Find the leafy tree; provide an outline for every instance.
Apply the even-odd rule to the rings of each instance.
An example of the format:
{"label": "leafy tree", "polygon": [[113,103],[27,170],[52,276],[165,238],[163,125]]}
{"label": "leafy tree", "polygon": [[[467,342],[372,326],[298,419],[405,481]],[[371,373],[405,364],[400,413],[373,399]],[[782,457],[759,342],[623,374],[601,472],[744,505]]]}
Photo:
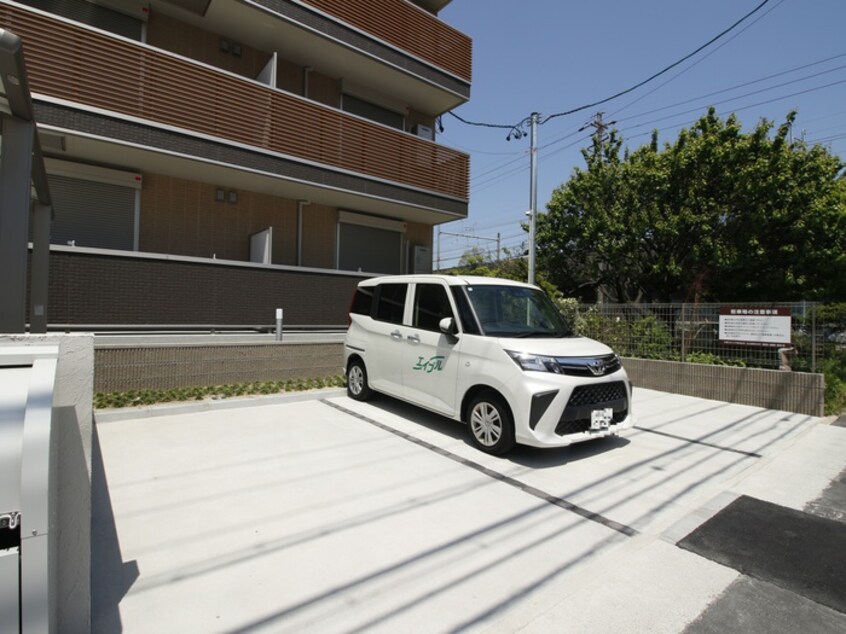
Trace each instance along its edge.
{"label": "leafy tree", "polygon": [[822,147],[790,142],[788,134],[796,113],[791,113],[777,130],[765,119],[747,134],[734,114],[723,121],[711,110],[690,128],[681,131],[677,140],[660,148],[656,131],[649,144],[621,154],[622,142],[616,132],[595,135],[591,146],[583,151],[586,169],[576,168],[568,181],[555,190],[545,213],[538,218],[537,246],[540,266],[564,292],[585,298],[600,287],[611,301],[721,300],[738,301],[842,299],[846,297],[846,180],[842,177],[844,164]]}
{"label": "leafy tree", "polygon": [[[458,265],[447,272],[451,275],[474,275],[486,277],[495,277],[525,282],[528,278],[528,266],[526,258],[514,255],[507,247],[503,249],[505,257],[498,261],[490,261],[486,253],[475,246],[463,254],[459,260]],[[547,278],[543,273],[537,272],[535,284],[541,288],[553,299],[561,299],[561,293]]]}

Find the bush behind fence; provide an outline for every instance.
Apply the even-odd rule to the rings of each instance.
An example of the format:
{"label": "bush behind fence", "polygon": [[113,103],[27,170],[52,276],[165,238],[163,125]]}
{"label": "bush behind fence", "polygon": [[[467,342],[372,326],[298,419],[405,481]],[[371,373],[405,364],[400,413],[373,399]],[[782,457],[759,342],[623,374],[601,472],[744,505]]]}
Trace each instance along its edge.
{"label": "bush behind fence", "polygon": [[[563,300],[560,306],[578,334],[602,341],[622,356],[648,359],[676,361],[811,372],[819,372],[819,361],[825,347],[824,331],[817,323],[815,304],[808,302],[721,304],[693,304],[683,303],[661,304],[579,304],[571,300]],[[760,309],[787,308],[791,315],[791,344],[780,348],[757,345],[726,344],[719,340],[719,322],[720,308]]]}

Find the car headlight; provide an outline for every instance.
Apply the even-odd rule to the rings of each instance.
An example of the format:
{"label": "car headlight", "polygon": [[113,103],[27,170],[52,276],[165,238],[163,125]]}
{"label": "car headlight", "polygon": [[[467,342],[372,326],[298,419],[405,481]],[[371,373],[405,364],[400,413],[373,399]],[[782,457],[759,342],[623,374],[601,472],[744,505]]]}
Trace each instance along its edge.
{"label": "car headlight", "polygon": [[531,371],[550,372],[560,374],[562,370],[554,357],[513,351],[505,351],[523,371]]}

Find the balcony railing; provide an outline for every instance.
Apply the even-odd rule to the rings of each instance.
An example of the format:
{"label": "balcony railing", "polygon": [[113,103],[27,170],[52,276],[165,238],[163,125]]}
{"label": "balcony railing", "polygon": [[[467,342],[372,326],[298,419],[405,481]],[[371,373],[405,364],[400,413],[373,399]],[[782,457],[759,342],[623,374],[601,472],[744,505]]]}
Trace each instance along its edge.
{"label": "balcony railing", "polygon": [[340,111],[180,57],[15,6],[0,4],[0,25],[22,37],[32,92],[38,93],[229,140],[314,162],[466,200],[469,160],[465,154],[344,113]]}
{"label": "balcony railing", "polygon": [[472,41],[469,37],[437,19],[435,16],[404,0],[372,0],[354,3],[343,0],[303,0],[309,5],[346,22],[457,76],[469,82],[471,77]]}

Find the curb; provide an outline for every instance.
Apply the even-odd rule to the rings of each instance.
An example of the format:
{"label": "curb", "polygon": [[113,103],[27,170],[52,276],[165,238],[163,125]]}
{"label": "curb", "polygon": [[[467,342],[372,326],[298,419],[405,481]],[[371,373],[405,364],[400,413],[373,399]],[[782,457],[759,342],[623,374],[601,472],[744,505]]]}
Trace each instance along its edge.
{"label": "curb", "polygon": [[267,395],[258,395],[224,399],[209,399],[198,401],[167,403],[136,407],[95,410],[94,414],[95,424],[107,423],[138,419],[232,409],[247,407],[293,403],[342,396],[346,394],[346,388],[325,388],[294,393]]}

